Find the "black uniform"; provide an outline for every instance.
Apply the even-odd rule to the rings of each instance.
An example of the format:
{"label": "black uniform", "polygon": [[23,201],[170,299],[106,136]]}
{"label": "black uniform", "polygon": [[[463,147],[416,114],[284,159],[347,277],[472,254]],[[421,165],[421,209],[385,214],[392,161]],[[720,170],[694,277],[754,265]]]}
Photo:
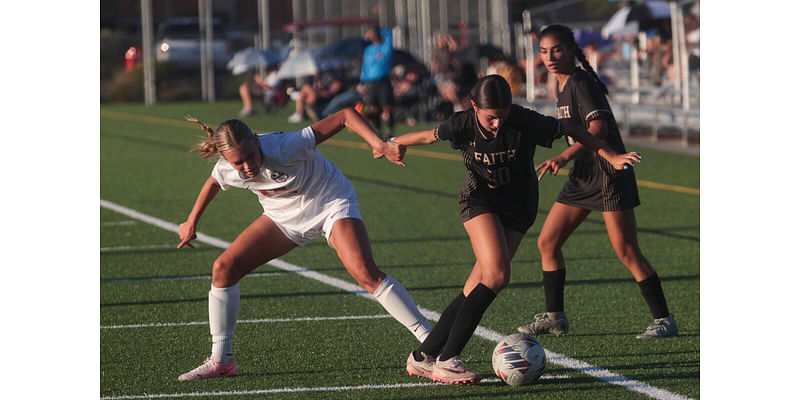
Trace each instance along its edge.
{"label": "black uniform", "polygon": [[534,222],[538,209],[538,183],[533,160],[536,145],[551,147],[553,140],[561,136],[560,125],[556,119],[516,105],[512,105],[507,119],[494,137],[481,131],[474,109],[454,114],[449,120],[439,125],[434,132],[437,140],[450,140],[452,148],[460,150],[466,167],[465,182],[458,197],[462,222],[484,213],[496,213],[505,226],[524,234]]}
{"label": "black uniform", "polygon": [[[596,211],[618,211],[633,208],[640,204],[633,168],[625,170],[615,170],[611,164],[595,152],[587,151],[574,161],[574,165],[569,174],[569,179],[559,194],[557,201],[569,205]],[[626,153],[617,125],[607,99],[601,88],[589,73],[576,67],[570,74],[557,98],[557,115],[559,119],[566,119],[588,129],[590,121],[601,118],[605,120],[608,129],[605,139],[606,144],[619,153]],[[572,139],[567,137],[568,144],[573,145]]]}

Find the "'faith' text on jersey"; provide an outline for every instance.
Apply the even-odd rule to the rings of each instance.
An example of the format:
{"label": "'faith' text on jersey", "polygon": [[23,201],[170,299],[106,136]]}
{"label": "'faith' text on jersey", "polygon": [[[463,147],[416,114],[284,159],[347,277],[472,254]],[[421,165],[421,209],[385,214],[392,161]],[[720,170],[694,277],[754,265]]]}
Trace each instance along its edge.
{"label": "'faith' text on jersey", "polygon": [[569,109],[569,105],[564,105],[566,106],[558,106],[557,109],[557,118],[560,119],[567,119],[571,118],[570,110]]}
{"label": "'faith' text on jersey", "polygon": [[492,153],[488,153],[474,152],[475,160],[489,166],[494,165],[498,163],[504,163],[512,161],[515,159],[516,149],[510,149],[506,151]]}
{"label": "'faith' text on jersey", "polygon": [[493,189],[503,186],[510,182],[511,176],[509,167],[501,164],[509,163],[515,159],[517,149],[510,149],[505,151],[489,153],[474,152],[475,160],[480,163],[482,163],[488,167],[486,171],[488,174],[487,185]]}

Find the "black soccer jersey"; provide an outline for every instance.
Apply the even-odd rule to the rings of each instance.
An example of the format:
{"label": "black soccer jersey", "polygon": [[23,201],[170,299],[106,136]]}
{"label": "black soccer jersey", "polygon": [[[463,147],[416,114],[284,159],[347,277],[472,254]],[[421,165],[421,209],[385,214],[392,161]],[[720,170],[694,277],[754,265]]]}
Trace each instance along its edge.
{"label": "black soccer jersey", "polygon": [[560,136],[560,125],[556,119],[516,105],[512,105],[507,119],[500,128],[496,136],[484,133],[480,128],[475,111],[471,108],[467,111],[456,113],[447,121],[439,125],[435,130],[435,135],[438,140],[450,140],[452,148],[460,150],[466,167],[465,182],[459,195],[459,202],[476,201],[488,206],[514,209],[529,208],[532,195],[538,201],[538,186],[533,159],[536,145],[551,147],[553,140]]}
{"label": "black soccer jersey", "polygon": [[[570,178],[559,196],[558,201],[588,209],[607,211],[621,210],[634,207],[639,204],[638,194],[633,169],[618,171],[610,163],[595,152],[587,151],[574,160],[574,165],[570,171]],[[570,74],[558,92],[557,103],[557,118],[568,120],[587,129],[590,122],[596,119],[602,119],[606,121],[607,131],[604,142],[617,153],[626,153],[618,127],[605,94],[589,73],[577,67]],[[574,143],[571,137],[566,137],[569,145]]]}

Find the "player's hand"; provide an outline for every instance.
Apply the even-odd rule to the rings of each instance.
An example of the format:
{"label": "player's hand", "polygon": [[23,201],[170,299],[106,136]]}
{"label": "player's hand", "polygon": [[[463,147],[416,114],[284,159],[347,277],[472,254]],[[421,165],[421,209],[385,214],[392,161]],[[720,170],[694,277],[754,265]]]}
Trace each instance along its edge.
{"label": "player's hand", "polygon": [[546,173],[550,172],[554,177],[562,167],[568,163],[569,161],[560,155],[555,157],[551,158],[540,164],[535,168],[538,173],[538,180],[541,180]]}
{"label": "player's hand", "polygon": [[183,246],[187,246],[191,248],[195,248],[189,241],[196,239],[197,237],[195,230],[195,226],[187,221],[181,224],[180,224],[178,233],[181,241],[177,246],[177,248],[182,248]]}
{"label": "player's hand", "polygon": [[636,163],[641,163],[642,159],[641,155],[637,152],[631,152],[624,154],[618,154],[611,159],[611,163],[616,170],[623,170],[634,167]]}
{"label": "player's hand", "polygon": [[397,143],[392,141],[383,141],[381,147],[377,149],[373,148],[373,157],[377,159],[384,156],[391,162],[398,165],[405,167],[406,165],[402,160],[406,152],[406,146]]}

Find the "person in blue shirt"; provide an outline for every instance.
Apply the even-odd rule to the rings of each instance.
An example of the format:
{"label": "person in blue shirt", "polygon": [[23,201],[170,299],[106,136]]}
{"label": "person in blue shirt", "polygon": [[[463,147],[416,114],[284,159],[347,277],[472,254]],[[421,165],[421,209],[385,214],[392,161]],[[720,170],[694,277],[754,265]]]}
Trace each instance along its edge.
{"label": "person in blue shirt", "polygon": [[386,123],[388,127],[388,136],[392,135],[394,124],[392,116],[393,94],[390,79],[390,74],[392,67],[392,35],[390,30],[374,26],[365,33],[364,39],[372,43],[365,48],[362,63],[360,81],[365,84],[366,90],[363,100],[365,114],[380,133],[382,123]]}

